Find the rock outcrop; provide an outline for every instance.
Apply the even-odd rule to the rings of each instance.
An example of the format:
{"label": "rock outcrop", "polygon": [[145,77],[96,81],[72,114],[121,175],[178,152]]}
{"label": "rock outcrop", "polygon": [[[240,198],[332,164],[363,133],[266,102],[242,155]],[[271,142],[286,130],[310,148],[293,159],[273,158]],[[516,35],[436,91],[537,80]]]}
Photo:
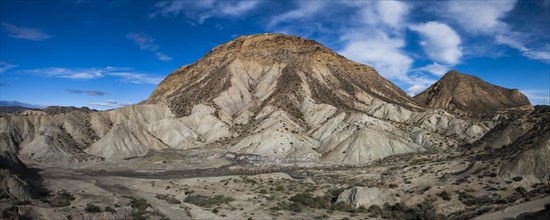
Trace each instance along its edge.
{"label": "rock outcrop", "polygon": [[471,116],[493,116],[498,113],[516,111],[531,111],[533,108],[526,96],[516,89],[509,89],[490,84],[474,76],[468,75],[452,70],[443,76],[440,80],[423,92],[413,97],[419,104],[436,109],[441,109],[453,113]]}
{"label": "rock outcrop", "polygon": [[354,208],[358,208],[362,206],[365,208],[375,205],[381,207],[386,203],[390,205],[400,202],[400,198],[395,195],[397,191],[390,189],[372,188],[358,187],[354,187],[346,190],[339,195],[335,203],[343,202],[348,205],[352,206]]}

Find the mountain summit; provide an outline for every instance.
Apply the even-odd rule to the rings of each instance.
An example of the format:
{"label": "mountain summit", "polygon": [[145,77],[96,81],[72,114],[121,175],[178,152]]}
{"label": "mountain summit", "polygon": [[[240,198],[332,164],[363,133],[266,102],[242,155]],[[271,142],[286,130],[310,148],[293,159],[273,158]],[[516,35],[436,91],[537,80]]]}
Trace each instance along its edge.
{"label": "mountain summit", "polygon": [[533,109],[527,97],[516,89],[508,89],[488,83],[474,76],[464,74],[454,70],[451,70],[443,76],[440,80],[423,92],[413,98],[422,105],[432,108],[444,109],[449,112],[474,116],[491,115],[502,111],[531,110]]}
{"label": "mountain summit", "polygon": [[350,61],[315,41],[293,36],[278,34],[260,34],[248,36],[242,36],[217,47],[212,50],[203,58],[192,64],[178,69],[161,82],[146,103],[155,103],[161,101],[167,102],[171,109],[179,116],[190,115],[192,105],[204,102],[213,102],[217,106],[231,115],[239,114],[256,115],[265,105],[273,105],[288,112],[295,113],[300,111],[302,101],[306,98],[339,107],[343,109],[361,109],[354,104],[358,102],[358,96],[365,94],[401,106],[412,108],[416,107],[414,101],[395,85],[382,77],[371,67]]}

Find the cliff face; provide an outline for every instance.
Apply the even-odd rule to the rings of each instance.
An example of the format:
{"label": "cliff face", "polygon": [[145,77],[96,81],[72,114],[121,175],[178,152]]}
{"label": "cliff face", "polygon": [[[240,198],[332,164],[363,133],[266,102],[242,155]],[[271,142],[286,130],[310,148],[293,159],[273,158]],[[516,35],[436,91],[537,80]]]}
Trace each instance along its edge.
{"label": "cliff face", "polygon": [[432,108],[442,109],[454,113],[473,116],[479,116],[490,115],[506,111],[529,111],[533,109],[527,97],[516,89],[509,89],[490,84],[476,77],[468,75],[453,70],[449,72],[440,80],[423,92],[413,98],[420,104]]}

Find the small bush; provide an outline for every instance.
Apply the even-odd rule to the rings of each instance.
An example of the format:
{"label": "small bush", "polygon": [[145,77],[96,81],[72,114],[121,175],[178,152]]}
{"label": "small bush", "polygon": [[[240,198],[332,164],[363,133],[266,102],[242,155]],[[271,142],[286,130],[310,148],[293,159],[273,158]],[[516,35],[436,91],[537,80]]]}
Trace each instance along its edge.
{"label": "small bush", "polygon": [[91,213],[96,213],[101,212],[101,211],[100,207],[96,206],[92,204],[88,203],[86,206],[85,211]]}
{"label": "small bush", "polygon": [[167,195],[157,194],[155,197],[158,199],[167,201],[168,202],[172,204],[181,204],[181,202],[177,199],[173,196],[175,195]]}
{"label": "small bush", "polygon": [[299,193],[289,198],[290,201],[300,204],[300,205],[312,208],[325,209],[329,209],[331,206],[331,200],[332,198],[328,196],[320,196],[314,197],[309,193]]}
{"label": "small bush", "polygon": [[517,177],[513,177],[512,180],[516,182],[519,182],[523,180],[523,177],[519,176],[515,176]]}
{"label": "small bush", "polygon": [[61,191],[49,201],[52,206],[55,207],[65,207],[70,205],[72,203],[70,202],[75,200],[75,197],[71,194],[69,192],[63,191]]}
{"label": "small bush", "polygon": [[441,197],[443,199],[448,201],[451,200],[450,194],[446,191],[443,191],[437,194],[437,196]]}
{"label": "small bush", "polygon": [[289,205],[289,210],[293,211],[294,212],[301,212],[302,210],[302,205],[300,203],[294,202],[293,203]]}
{"label": "small bush", "polygon": [[277,185],[276,189],[274,190],[279,191],[284,191],[284,187],[281,185]]}
{"label": "small bush", "polygon": [[377,217],[377,216],[381,216],[383,213],[383,211],[381,207],[377,205],[372,205],[368,208],[368,212],[371,213]]}
{"label": "small bush", "polygon": [[340,202],[339,202],[335,204],[334,203],[333,209],[336,210],[346,212],[352,212],[354,211],[353,207],[352,207],[344,202],[342,201]]}
{"label": "small bush", "polygon": [[148,204],[146,200],[141,198],[142,199],[138,199],[132,198],[132,200],[129,205],[133,208],[140,211],[144,211],[149,207],[151,207],[150,204]]}
{"label": "small bush", "polygon": [[147,213],[146,209],[152,206],[144,199],[138,199],[132,198],[132,200],[128,205],[132,207],[134,209],[131,215],[133,220],[144,220],[146,219],[144,215],[145,214]]}
{"label": "small bush", "polygon": [[105,207],[104,211],[112,213],[116,213],[116,210],[110,207]]}

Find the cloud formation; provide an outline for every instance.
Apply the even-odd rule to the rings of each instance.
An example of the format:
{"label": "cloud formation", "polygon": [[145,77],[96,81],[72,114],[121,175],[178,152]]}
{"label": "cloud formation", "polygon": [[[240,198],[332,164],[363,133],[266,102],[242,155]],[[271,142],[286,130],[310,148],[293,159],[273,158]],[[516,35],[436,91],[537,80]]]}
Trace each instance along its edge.
{"label": "cloud formation", "polygon": [[427,72],[428,72],[436,76],[442,76],[450,70],[452,69],[452,67],[448,65],[442,65],[438,63],[434,63],[418,68],[414,69],[414,71]]}
{"label": "cloud formation", "polygon": [[7,62],[1,61],[0,62],[0,74],[5,72],[18,66],[19,65],[12,64]]}
{"label": "cloud formation", "polygon": [[411,25],[410,29],[419,33],[423,39],[420,43],[424,50],[427,54],[429,58],[435,61],[453,65],[459,63],[460,59],[462,55],[462,49],[460,48],[461,40],[460,36],[451,27],[446,24],[439,22],[431,21],[426,23],[415,25]]}
{"label": "cloud formation", "polygon": [[162,61],[170,61],[173,59],[172,58],[163,53],[158,51],[159,47],[155,42],[157,40],[152,37],[144,33],[145,32],[141,32],[139,33],[130,33],[126,35],[127,39],[131,40],[142,50],[147,51],[154,52],[157,58]]}
{"label": "cloud formation", "polygon": [[83,94],[91,96],[105,96],[111,94],[109,93],[104,91],[94,90],[84,90],[70,89],[66,89],[65,91],[70,94]]}
{"label": "cloud formation", "polygon": [[160,1],[154,5],[155,10],[148,15],[153,18],[158,16],[171,17],[175,17],[183,14],[185,17],[201,24],[206,20],[213,17],[224,18],[231,18],[240,17],[253,10],[259,5],[260,1],[249,0],[239,1],[204,0],[202,1],[182,1],[175,0],[171,1]]}
{"label": "cloud formation", "polygon": [[508,46],[519,51],[527,58],[535,60],[541,60],[546,62],[550,62],[550,45],[538,46],[529,46],[532,36],[528,33],[515,32],[510,25],[503,21],[503,20],[515,7],[519,3],[515,0],[499,0],[477,1],[469,1],[467,4],[462,1],[456,0],[451,0],[446,3],[442,11],[444,15],[454,21],[463,29],[469,33],[475,35],[482,35],[494,38],[494,43]]}
{"label": "cloud formation", "polygon": [[122,101],[110,100],[106,100],[108,101],[100,102],[94,102],[87,104],[90,106],[107,109],[118,108],[123,107],[134,104],[135,103],[133,103],[129,101]]}
{"label": "cloud formation", "polygon": [[482,33],[487,34],[493,33],[498,30],[506,28],[506,24],[500,20],[502,18],[513,9],[516,3],[516,0],[497,0],[475,1],[468,1],[466,4],[464,1],[456,0],[451,0],[446,3],[443,13],[447,16],[453,18],[464,29],[469,32],[478,34]]}
{"label": "cloud formation", "polygon": [[521,92],[527,96],[532,104],[537,105],[550,105],[550,88],[546,90],[542,89],[529,89],[521,90]]}
{"label": "cloud formation", "polygon": [[53,37],[40,29],[27,27],[17,26],[13,24],[5,22],[2,22],[1,25],[9,34],[9,36],[14,38],[21,39],[36,41],[42,41]]}
{"label": "cloud formation", "polygon": [[162,77],[153,76],[151,75],[134,72],[131,68],[111,67],[109,66],[105,68],[73,68],[53,67],[41,68],[26,70],[22,70],[18,72],[32,74],[40,76],[49,77],[72,79],[81,79],[86,80],[91,79],[102,78],[108,76],[112,76],[121,78],[123,82],[128,82],[136,84],[158,84],[162,79]]}

